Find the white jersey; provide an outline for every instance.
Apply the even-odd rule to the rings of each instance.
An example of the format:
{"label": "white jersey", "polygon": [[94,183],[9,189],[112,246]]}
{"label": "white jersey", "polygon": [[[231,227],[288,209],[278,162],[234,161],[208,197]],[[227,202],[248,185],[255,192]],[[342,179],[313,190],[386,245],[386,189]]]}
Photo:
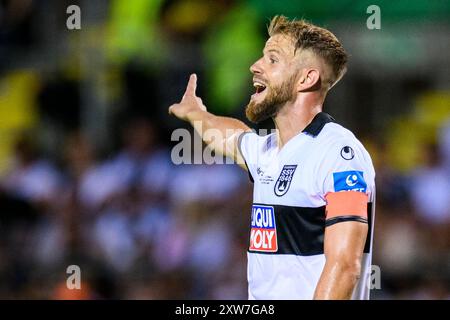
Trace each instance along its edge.
{"label": "white jersey", "polygon": [[[250,176],[254,183],[254,190],[251,222],[250,243],[248,251],[248,283],[249,299],[312,299],[317,284],[325,264],[324,245],[324,235],[326,226],[337,222],[353,220],[369,223],[369,230],[363,256],[361,277],[353,293],[352,299],[368,299],[371,261],[375,189],[375,173],[370,156],[363,146],[351,132],[335,122],[331,116],[323,112],[318,114],[304,130],[290,140],[279,151],[276,133],[260,137],[255,132],[247,132],[241,135],[238,142],[239,148],[248,168]],[[332,219],[326,219],[326,194],[341,191],[357,191],[367,195],[367,220],[354,215],[339,216]]]}

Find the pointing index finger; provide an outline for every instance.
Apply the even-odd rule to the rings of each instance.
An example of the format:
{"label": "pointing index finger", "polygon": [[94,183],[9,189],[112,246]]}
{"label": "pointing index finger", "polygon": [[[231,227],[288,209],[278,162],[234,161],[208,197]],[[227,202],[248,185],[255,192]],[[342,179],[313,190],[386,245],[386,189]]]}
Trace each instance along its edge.
{"label": "pointing index finger", "polygon": [[196,94],[197,81],[197,77],[196,74],[191,74],[187,86],[185,94],[186,95],[184,96],[189,95],[195,96]]}

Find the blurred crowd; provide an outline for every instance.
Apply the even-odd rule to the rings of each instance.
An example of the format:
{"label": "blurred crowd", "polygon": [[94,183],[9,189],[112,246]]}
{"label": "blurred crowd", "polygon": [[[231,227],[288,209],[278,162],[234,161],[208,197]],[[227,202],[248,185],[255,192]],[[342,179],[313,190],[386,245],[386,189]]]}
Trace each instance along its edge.
{"label": "blurred crowd", "polygon": [[[63,153],[63,161],[58,165],[49,158],[40,156],[30,137],[22,137],[16,144],[13,163],[1,181],[2,242],[1,293],[3,298],[67,298],[74,294],[92,298],[156,299],[175,298],[245,298],[245,250],[248,218],[246,214],[251,198],[251,191],[244,175],[234,165],[215,166],[199,165],[173,166],[168,146],[158,143],[156,127],[149,121],[141,118],[130,120],[123,133],[123,143],[117,152],[102,160],[97,157],[88,139],[78,132],[68,136]],[[80,265],[82,276],[82,292],[66,290],[66,268],[70,265]]]}
{"label": "blurred crowd", "polygon": [[[199,93],[214,112],[241,118],[251,88],[248,84],[250,62],[259,55],[265,35],[267,17],[258,12],[256,1],[177,1],[173,0],[85,1],[46,1],[16,0],[0,2],[0,299],[247,299],[246,264],[252,196],[252,186],[246,173],[234,165],[174,165],[171,160],[172,130],[185,125],[167,116],[167,107],[180,98],[189,72],[200,74]],[[337,95],[331,102],[348,105],[353,109],[333,109],[333,103],[326,110],[356,133],[368,147],[376,168],[377,195],[373,263],[381,268],[381,287],[372,291],[372,299],[450,299],[450,97],[439,95],[438,103],[428,102],[423,110],[439,110],[431,124],[403,129],[404,136],[417,138],[392,145],[393,138],[380,132],[395,132],[394,114],[383,114],[388,120],[363,127],[354,113],[378,116],[376,103],[370,110],[360,108],[359,101],[353,96]],[[66,6],[80,4],[82,15],[82,31],[65,30]],[[414,117],[415,96],[433,90],[427,85],[419,84],[419,89],[408,87],[405,116]],[[81,290],[69,290],[66,284],[70,264],[81,268]],[[399,153],[402,159],[415,159],[405,167],[393,160]],[[349,71],[349,83],[362,82]],[[402,153],[406,145],[414,147],[414,151]],[[404,124],[411,119],[397,118]]]}
{"label": "blurred crowd", "polygon": [[393,169],[383,154],[384,149],[380,147],[379,157],[376,162],[376,174],[377,196],[374,247],[374,263],[381,267],[382,290],[372,290],[372,297],[390,299],[450,299],[450,159],[449,155],[450,147],[450,120],[446,126],[442,127],[438,135],[438,143],[427,145],[421,153],[424,159],[423,164],[407,173]]}

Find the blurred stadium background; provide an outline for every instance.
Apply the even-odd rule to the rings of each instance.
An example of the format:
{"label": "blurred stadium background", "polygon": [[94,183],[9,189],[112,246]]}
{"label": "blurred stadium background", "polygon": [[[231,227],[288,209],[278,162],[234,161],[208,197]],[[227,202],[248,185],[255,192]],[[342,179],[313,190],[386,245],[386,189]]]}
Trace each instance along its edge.
{"label": "blurred stadium background", "polygon": [[[381,289],[372,291],[372,299],[450,299],[450,1],[400,0],[243,1],[223,0],[106,0],[86,1],[0,0],[0,298],[7,299],[246,299],[246,253],[252,188],[245,173],[233,165],[173,165],[170,160],[171,131],[187,125],[167,115],[167,107],[180,99],[191,71],[199,75],[199,94],[212,112],[243,118],[243,109],[252,91],[250,65],[261,54],[269,18],[276,14],[306,19],[329,28],[341,39],[351,56],[348,74],[331,92],[324,109],[356,133],[371,152],[377,171],[377,202],[374,261],[381,269]],[[66,267],[73,264],[80,265],[82,273],[82,290],[66,290]],[[66,9],[71,3],[81,7],[81,30],[68,31]],[[381,7],[381,30],[368,30],[366,7],[375,3]]]}

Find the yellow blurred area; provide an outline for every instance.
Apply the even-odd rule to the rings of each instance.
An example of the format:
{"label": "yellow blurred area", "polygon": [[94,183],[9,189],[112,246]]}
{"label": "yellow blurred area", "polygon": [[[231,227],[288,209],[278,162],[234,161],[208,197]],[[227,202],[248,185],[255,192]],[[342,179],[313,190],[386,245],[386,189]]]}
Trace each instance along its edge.
{"label": "yellow blurred area", "polygon": [[17,70],[2,77],[0,81],[0,176],[7,168],[9,159],[15,140],[19,132],[32,128],[37,124],[38,116],[35,101],[35,96],[38,88],[39,80],[37,74],[28,70]]}
{"label": "yellow blurred area", "polygon": [[136,0],[118,1],[112,1],[109,18],[107,23],[106,44],[106,53],[110,61],[121,64],[125,62],[130,58],[142,55],[146,58],[152,58],[158,60],[164,58],[164,49],[161,38],[158,32],[157,23],[157,19],[163,0]]}
{"label": "yellow blurred area", "polygon": [[215,16],[214,2],[201,0],[185,0],[187,1],[177,2],[171,7],[166,14],[167,23],[174,29],[178,31],[187,31],[196,32],[208,25]]}
{"label": "yellow blurred area", "polygon": [[414,106],[413,112],[402,117],[393,120],[390,125],[390,129],[387,135],[387,146],[388,160],[394,168],[403,172],[408,172],[422,164],[424,160],[424,149],[427,145],[437,143],[437,132],[444,122],[450,118],[450,92],[430,92],[418,97]]}

